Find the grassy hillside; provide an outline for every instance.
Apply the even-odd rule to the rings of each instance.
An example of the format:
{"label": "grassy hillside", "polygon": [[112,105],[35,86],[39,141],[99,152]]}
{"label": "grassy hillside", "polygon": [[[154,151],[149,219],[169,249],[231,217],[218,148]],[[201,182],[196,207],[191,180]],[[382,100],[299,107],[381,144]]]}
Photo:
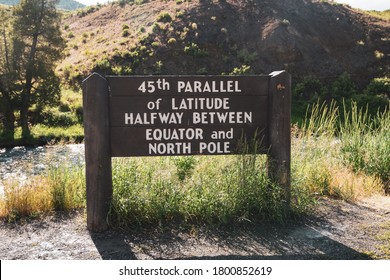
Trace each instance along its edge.
{"label": "grassy hillside", "polygon": [[370,15],[378,17],[388,21],[390,20],[390,10],[386,10],[384,11],[366,11],[366,13],[370,14]]}
{"label": "grassy hillside", "polygon": [[342,5],[337,5],[321,1],[284,0],[278,1],[255,0],[251,1],[183,1],[150,1],[139,5],[130,1],[86,8],[67,17],[64,21],[64,33],[68,41],[66,57],[58,69],[66,80],[81,80],[94,70],[105,74],[191,74],[251,73],[268,73],[277,69],[285,69],[292,73],[294,80],[307,76],[316,76],[324,81],[335,78],[345,72],[349,73],[356,82],[364,84],[374,77],[389,75],[390,63],[388,37],[390,30],[390,21],[380,19]]}

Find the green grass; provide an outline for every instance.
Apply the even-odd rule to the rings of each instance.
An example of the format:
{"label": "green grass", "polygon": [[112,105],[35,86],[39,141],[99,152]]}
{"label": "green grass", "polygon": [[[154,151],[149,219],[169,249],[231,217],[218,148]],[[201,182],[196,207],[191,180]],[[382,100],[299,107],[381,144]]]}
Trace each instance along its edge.
{"label": "green grass", "polygon": [[[120,159],[114,160],[113,169],[113,180],[114,190],[113,201],[110,216],[110,221],[112,225],[124,227],[134,224],[151,224],[161,221],[179,221],[191,223],[201,223],[216,224],[232,222],[264,220],[282,220],[281,214],[283,206],[281,190],[277,186],[272,186],[266,177],[264,157],[252,155],[244,156],[227,156],[154,158]],[[177,161],[185,162],[184,166]]]}
{"label": "green grass", "polygon": [[[286,222],[282,188],[272,184],[266,176],[266,157],[262,155],[247,155],[170,157],[113,158],[113,198],[108,219],[112,227],[121,228],[143,225],[152,225],[164,223],[207,224],[212,225],[266,221]],[[333,103],[329,105],[317,103],[311,107],[301,127],[294,127],[292,131],[292,153],[291,216],[307,215],[315,205],[317,198],[324,196],[353,201],[365,196],[383,192],[388,185],[389,166],[388,160],[390,142],[389,135],[389,110],[370,117],[363,111],[351,105],[352,111],[341,110]],[[5,182],[5,194],[0,200],[0,216],[9,218],[59,209],[64,210],[85,206],[85,183],[83,167],[62,168],[53,169],[46,175],[32,178],[26,185],[13,182]]]}
{"label": "green grass", "polygon": [[383,112],[378,112],[376,116],[370,116],[366,110],[360,109],[353,103],[351,112],[344,112],[344,120],[342,123],[340,136],[342,140],[341,150],[343,161],[351,167],[354,172],[363,172],[369,175],[372,175],[378,178],[384,183],[386,192],[390,192],[390,184],[389,186],[390,175],[390,114],[388,110]]}

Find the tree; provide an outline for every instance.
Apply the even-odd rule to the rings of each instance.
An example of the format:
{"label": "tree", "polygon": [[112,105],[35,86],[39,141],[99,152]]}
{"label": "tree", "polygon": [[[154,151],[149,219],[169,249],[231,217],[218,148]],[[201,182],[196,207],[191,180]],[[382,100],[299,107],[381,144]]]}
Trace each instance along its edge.
{"label": "tree", "polygon": [[34,105],[38,108],[42,108],[43,106],[56,103],[59,99],[60,95],[60,81],[54,72],[56,62],[61,58],[63,49],[65,44],[60,31],[60,16],[55,7],[57,0],[21,0],[20,4],[14,7],[13,38],[13,60],[17,74],[17,84],[20,85],[19,91],[20,121],[22,129],[22,135],[24,138],[30,136],[30,130],[28,125],[29,119],[29,110]]}
{"label": "tree", "polygon": [[13,79],[14,81],[15,74],[11,60],[12,48],[10,41],[10,11],[1,7],[0,12],[0,107],[1,117],[3,124],[4,129],[4,133],[7,137],[12,138],[14,137],[15,123],[15,116],[14,114],[15,106],[13,90],[14,86]]}

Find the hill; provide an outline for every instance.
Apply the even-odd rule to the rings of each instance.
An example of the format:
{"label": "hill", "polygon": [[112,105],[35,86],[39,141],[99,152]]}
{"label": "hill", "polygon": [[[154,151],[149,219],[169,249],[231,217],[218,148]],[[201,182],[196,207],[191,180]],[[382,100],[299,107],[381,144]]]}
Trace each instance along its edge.
{"label": "hill", "polygon": [[[59,4],[56,6],[60,9],[67,10],[74,10],[85,7],[85,5],[73,0],[60,0]],[[16,5],[21,0],[0,0],[0,4],[14,6],[12,5]]]}
{"label": "hill", "polygon": [[126,2],[90,7],[72,14],[64,20],[64,31],[68,41],[66,57],[58,69],[66,78],[80,80],[94,70],[106,74],[216,74],[236,72],[255,73],[268,73],[277,69],[286,69],[297,79],[307,76],[315,76],[325,80],[334,78],[345,72],[350,73],[354,80],[363,84],[373,77],[389,75],[390,31],[390,22],[344,5],[336,4],[325,1],[293,0],[260,0],[244,1],[240,0],[200,1],[194,0],[189,2],[179,1],[151,1],[143,4],[125,3]]}

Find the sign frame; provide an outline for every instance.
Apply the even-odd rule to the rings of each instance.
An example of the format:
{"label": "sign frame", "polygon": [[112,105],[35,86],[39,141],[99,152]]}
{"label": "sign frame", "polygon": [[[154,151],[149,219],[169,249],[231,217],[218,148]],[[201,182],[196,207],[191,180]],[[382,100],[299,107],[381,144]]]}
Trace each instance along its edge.
{"label": "sign frame", "polygon": [[[112,144],[118,145],[113,137],[118,137],[118,133],[114,135],[113,131],[117,120],[116,107],[112,105],[116,90],[120,92],[126,85],[126,81],[132,78],[142,80],[165,78],[173,80],[184,79],[216,80],[221,79],[225,80],[242,78],[261,79],[260,87],[264,87],[265,81],[267,86],[263,89],[266,100],[266,119],[264,137],[266,137],[261,153],[267,153],[267,174],[273,183],[282,187],[284,192],[285,214],[289,211],[291,196],[290,186],[291,178],[291,137],[290,133],[291,123],[291,75],[285,71],[276,71],[268,75],[248,76],[241,77],[237,76],[134,76],[126,77],[110,76],[104,77],[96,73],[92,74],[82,82],[83,96],[84,135],[86,172],[87,206],[87,228],[94,232],[100,232],[108,229],[107,217],[112,198],[112,169],[111,158],[115,156],[140,156],[147,155],[143,152],[132,154],[127,148],[120,151],[113,149]],[[161,93],[150,95],[154,98],[159,97]],[[115,104],[121,104],[120,100]],[[225,127],[229,127],[228,123]]]}

